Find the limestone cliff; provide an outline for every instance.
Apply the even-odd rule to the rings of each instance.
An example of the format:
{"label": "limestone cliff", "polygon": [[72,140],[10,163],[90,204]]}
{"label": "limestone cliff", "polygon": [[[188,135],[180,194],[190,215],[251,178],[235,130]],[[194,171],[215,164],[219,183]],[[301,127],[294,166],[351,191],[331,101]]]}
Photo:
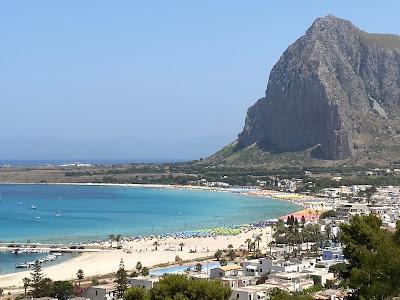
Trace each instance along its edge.
{"label": "limestone cliff", "polygon": [[243,149],[255,144],[265,151],[273,153],[299,151],[314,147],[313,155],[319,158],[333,160],[340,160],[352,157],[361,151],[365,151],[375,143],[391,140],[395,145],[398,140],[400,104],[400,36],[392,35],[367,33],[354,26],[351,22],[329,15],[315,21],[302,37],[290,45],[273,68],[270,74],[265,96],[257,101],[248,111],[244,128],[238,138],[237,149]]}

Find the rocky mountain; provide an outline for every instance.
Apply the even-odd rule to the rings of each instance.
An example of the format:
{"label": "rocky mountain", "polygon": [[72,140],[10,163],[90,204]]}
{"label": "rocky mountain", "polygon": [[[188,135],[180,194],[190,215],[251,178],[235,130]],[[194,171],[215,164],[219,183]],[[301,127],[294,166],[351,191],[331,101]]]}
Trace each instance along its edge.
{"label": "rocky mountain", "polygon": [[310,149],[310,155],[318,159],[333,160],[353,159],[365,155],[375,157],[373,153],[383,153],[387,150],[399,154],[400,112],[400,37],[396,35],[367,33],[354,26],[351,22],[329,15],[316,20],[303,36],[290,45],[273,68],[270,74],[265,96],[248,109],[245,125],[236,142],[215,156],[225,160],[239,151],[256,147],[260,150],[272,154],[304,151]]}

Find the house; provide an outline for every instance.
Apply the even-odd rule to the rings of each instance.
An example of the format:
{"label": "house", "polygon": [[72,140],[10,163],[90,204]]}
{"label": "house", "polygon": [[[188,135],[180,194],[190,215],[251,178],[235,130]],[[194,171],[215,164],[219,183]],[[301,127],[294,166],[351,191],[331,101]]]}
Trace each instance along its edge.
{"label": "house", "polygon": [[348,219],[356,215],[367,215],[371,212],[367,204],[353,203],[346,203],[348,204],[343,204],[337,207],[336,212],[336,214],[337,218],[342,219]]}
{"label": "house", "polygon": [[233,265],[219,266],[221,267],[212,268],[210,271],[210,278],[213,279],[219,279],[223,277],[233,276],[237,276],[240,274],[241,274],[242,267],[236,264],[231,264]]}
{"label": "house", "polygon": [[128,278],[128,284],[132,287],[141,287],[145,289],[150,289],[154,287],[159,281],[159,277],[146,277],[140,276],[142,277],[136,277]]}
{"label": "house", "polygon": [[238,277],[223,277],[219,279],[223,282],[223,283],[225,286],[229,286],[231,289],[243,287],[248,286],[256,285],[257,283],[258,278],[257,277],[249,276],[240,276]]}
{"label": "house", "polygon": [[311,276],[297,272],[280,272],[282,273],[277,273],[271,276],[265,281],[264,285],[269,287],[269,289],[277,288],[283,290],[290,292],[300,292],[306,289],[308,289],[314,286],[314,280],[309,277]]}
{"label": "house", "polygon": [[249,286],[237,288],[233,289],[231,295],[230,300],[263,300],[267,299],[268,291],[269,291],[269,287],[262,284],[261,285]]}
{"label": "house", "polygon": [[304,269],[313,269],[315,265],[316,261],[315,259],[305,259],[301,260],[297,259],[291,259],[287,260],[270,258],[271,257],[266,257],[256,260],[248,261],[248,263],[244,262],[243,265],[243,271],[245,275],[250,276],[263,276],[271,273],[284,272],[298,272]]}
{"label": "house", "polygon": [[345,259],[342,249],[341,247],[327,247],[323,249],[322,260],[325,261],[333,261],[331,262],[336,263],[343,262]]}
{"label": "house", "polygon": [[113,283],[109,283],[111,284],[106,284],[102,285],[92,286],[87,289],[85,293],[85,297],[90,299],[91,300],[112,300],[116,298],[116,285]]}

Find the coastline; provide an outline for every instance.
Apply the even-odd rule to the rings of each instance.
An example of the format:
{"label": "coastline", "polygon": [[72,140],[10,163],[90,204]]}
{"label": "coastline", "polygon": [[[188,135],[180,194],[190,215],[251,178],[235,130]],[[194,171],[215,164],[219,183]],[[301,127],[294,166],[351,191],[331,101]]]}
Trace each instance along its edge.
{"label": "coastline", "polygon": [[[244,241],[259,234],[263,236],[263,248],[267,248],[272,238],[272,227],[264,221],[260,221],[261,225],[258,227],[251,224],[238,224],[241,228],[240,232],[234,235],[218,233],[211,235],[187,237],[174,235],[164,236],[147,236],[137,240],[124,240],[121,250],[112,249],[96,252],[84,252],[79,256],[49,267],[44,267],[45,274],[54,280],[74,279],[77,268],[84,268],[85,275],[89,277],[98,276],[111,273],[117,271],[119,259],[123,258],[128,269],[133,270],[137,260],[149,267],[169,263],[174,263],[176,255],[185,260],[190,260],[212,256],[217,249],[225,249],[228,244],[233,244],[235,248],[246,248]],[[291,202],[300,206],[304,209],[304,199],[298,196],[293,199],[289,199],[289,193],[282,194],[267,190],[255,189],[235,189],[216,187],[190,186],[181,185],[129,184],[87,183],[40,183],[44,185],[70,185],[93,186],[113,186],[137,188],[173,189],[239,193],[246,195]],[[21,286],[23,277],[29,276],[30,270],[0,275],[0,287],[15,288]],[[84,244],[91,247],[110,247],[109,241],[102,241]],[[163,250],[154,251],[153,243],[155,240],[159,241]],[[185,244],[184,251],[180,251],[180,242]],[[1,183],[19,185],[36,183]],[[297,210],[289,214],[294,214],[304,210]],[[103,263],[98,264],[99,260]]]}

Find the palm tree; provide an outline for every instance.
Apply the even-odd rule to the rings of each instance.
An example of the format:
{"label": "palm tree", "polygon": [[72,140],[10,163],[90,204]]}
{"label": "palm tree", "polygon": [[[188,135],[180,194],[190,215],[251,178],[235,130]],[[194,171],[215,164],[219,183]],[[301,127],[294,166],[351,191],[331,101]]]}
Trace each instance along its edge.
{"label": "palm tree", "polygon": [[79,283],[79,287],[81,283],[81,279],[82,281],[84,278],[84,273],[82,269],[79,269],[76,274],[77,276],[78,281]]}
{"label": "palm tree", "polygon": [[217,260],[218,261],[219,261],[223,254],[222,250],[218,249],[215,253],[214,256]]}
{"label": "palm tree", "polygon": [[180,251],[184,251],[183,250],[184,243],[182,241],[179,245],[180,247]]}
{"label": "palm tree", "polygon": [[257,250],[259,253],[260,247],[260,242],[262,239],[260,234],[255,237],[255,241],[257,244]]}
{"label": "palm tree", "polygon": [[31,279],[27,277],[26,277],[22,279],[24,290],[24,295],[26,298],[27,290],[27,289],[30,285],[31,281]]}
{"label": "palm tree", "polygon": [[270,241],[272,242],[269,242],[270,251],[270,255],[272,255],[272,246],[274,243],[274,241]]}
{"label": "palm tree", "polygon": [[154,247],[155,245],[155,250],[157,251],[158,250],[158,246],[160,246],[159,242],[157,241],[156,240],[153,244]]}
{"label": "palm tree", "polygon": [[143,267],[141,262],[139,260],[136,264],[136,269],[138,272],[139,273],[140,273]]}
{"label": "palm tree", "polygon": [[245,241],[245,242],[247,245],[248,252],[252,251],[251,250],[251,246],[252,240],[249,238],[248,237]]}

